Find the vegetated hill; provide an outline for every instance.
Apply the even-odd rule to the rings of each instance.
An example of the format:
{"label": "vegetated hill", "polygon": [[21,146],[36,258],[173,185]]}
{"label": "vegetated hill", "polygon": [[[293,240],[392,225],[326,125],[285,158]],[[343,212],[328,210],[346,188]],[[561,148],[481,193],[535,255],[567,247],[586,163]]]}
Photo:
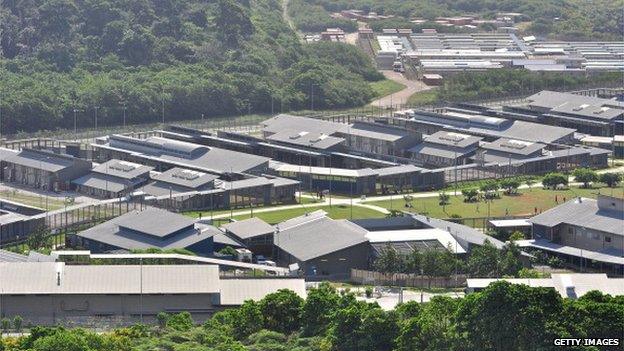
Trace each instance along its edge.
{"label": "vegetated hill", "polygon": [[[531,33],[569,40],[621,40],[624,33],[624,0],[596,0],[592,1],[582,0],[433,0],[417,1],[395,0],[295,0],[305,2],[310,6],[319,6],[330,12],[336,12],[347,9],[357,9],[376,12],[380,14],[395,15],[397,18],[372,22],[372,28],[379,28],[412,27],[416,30],[420,30],[422,26],[408,22],[411,18],[418,17],[432,20],[440,16],[448,16],[466,14],[477,14],[485,18],[494,18],[498,12],[518,12],[527,15],[526,19],[532,22],[527,31]],[[428,29],[436,24],[427,22]],[[442,31],[448,31],[448,28],[438,27]]]}
{"label": "vegetated hill", "polygon": [[365,56],[354,48],[330,43],[302,45],[295,34],[282,19],[281,0],[6,0],[0,4],[0,101],[3,133],[49,129],[73,126],[73,110],[77,110],[79,127],[92,127],[96,107],[99,126],[121,124],[124,106],[127,110],[128,123],[160,121],[162,100],[167,120],[255,113],[308,107],[313,92],[315,108],[349,107],[366,103],[374,95],[366,81],[381,79]]}

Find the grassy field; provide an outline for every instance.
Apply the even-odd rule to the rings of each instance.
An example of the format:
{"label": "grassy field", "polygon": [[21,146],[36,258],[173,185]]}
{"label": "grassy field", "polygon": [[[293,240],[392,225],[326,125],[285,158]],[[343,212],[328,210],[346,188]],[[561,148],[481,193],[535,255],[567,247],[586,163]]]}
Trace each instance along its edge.
{"label": "grassy field", "polygon": [[[3,199],[19,203],[28,206],[36,207],[44,209],[46,208],[46,196],[41,196],[29,194],[19,191],[2,190],[4,191],[0,191],[0,199]],[[64,207],[64,201],[48,197],[47,202],[47,208],[50,210],[54,210],[59,209]]]}
{"label": "grassy field", "polygon": [[[336,219],[351,219],[351,213],[350,206],[346,205],[335,205],[330,208],[329,206],[324,206],[305,208],[299,208],[276,211],[260,213],[254,213],[254,217],[257,217],[271,224],[275,224],[291,218],[303,215],[307,212],[311,212],[319,210],[323,210],[327,212],[329,217]],[[386,216],[382,213],[366,208],[355,206],[353,206],[353,219],[366,218],[380,218]],[[248,215],[236,216],[233,218],[238,220],[251,218],[249,214]]]}
{"label": "grassy field", "polygon": [[424,105],[435,104],[438,100],[438,96],[436,88],[428,90],[421,91],[411,95],[406,104],[413,105]]}
{"label": "grassy field", "polygon": [[377,97],[381,97],[389,95],[395,93],[404,89],[405,85],[399,83],[388,79],[384,79],[376,82],[369,83],[374,92]]}
{"label": "grassy field", "polygon": [[[590,198],[595,198],[599,192],[603,194],[624,197],[624,188],[602,188],[584,189],[575,187],[567,190],[546,190],[539,188],[520,190],[518,195],[509,196],[501,194],[501,198],[490,202],[490,216],[521,215],[532,215],[536,207],[538,211],[544,211],[556,206],[555,195],[560,205],[564,197],[568,200],[578,196]],[[412,203],[413,207],[409,209],[404,207],[405,203],[399,195],[392,203],[394,210],[404,210],[420,213],[425,213],[433,217],[447,218],[453,215],[458,215],[464,218],[483,217],[488,217],[488,204],[482,201],[475,203],[465,203],[462,195],[450,197],[450,203],[444,207],[439,205],[439,199],[435,197],[414,199]],[[391,209],[390,201],[373,201],[365,203]]]}

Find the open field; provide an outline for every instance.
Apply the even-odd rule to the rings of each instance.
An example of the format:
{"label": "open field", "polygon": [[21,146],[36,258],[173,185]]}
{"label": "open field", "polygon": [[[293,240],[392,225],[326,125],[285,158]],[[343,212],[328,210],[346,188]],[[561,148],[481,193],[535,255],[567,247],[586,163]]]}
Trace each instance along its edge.
{"label": "open field", "polygon": [[[624,191],[623,187],[615,188],[598,188],[585,189],[577,187],[573,187],[567,190],[546,190],[538,188],[520,190],[517,195],[506,196],[501,192],[501,198],[490,202],[490,216],[495,217],[509,215],[514,216],[533,215],[535,208],[539,211],[544,211],[556,206],[555,195],[560,205],[564,198],[568,200],[578,196],[590,198],[595,198],[598,193],[624,197]],[[413,208],[405,208],[405,202],[402,196],[398,195],[393,201],[373,201],[364,203],[389,209],[402,210],[419,213],[425,213],[433,217],[442,218],[447,218],[453,215],[458,215],[464,218],[483,217],[488,217],[488,204],[483,201],[472,203],[465,203],[463,195],[450,196],[450,204],[443,207],[439,205],[438,197],[417,198],[412,201]]]}
{"label": "open field", "polygon": [[402,90],[406,88],[406,86],[402,84],[389,79],[386,79],[375,82],[368,83],[369,84],[377,97],[381,97],[389,95],[397,92]]}
{"label": "open field", "polygon": [[415,93],[410,96],[407,102],[408,105],[429,105],[434,104],[438,102],[438,94],[436,88],[431,88],[433,89],[421,91]]}
{"label": "open field", "polygon": [[25,192],[6,190],[2,190],[0,193],[0,199],[3,199],[19,203],[25,205],[33,207],[37,207],[42,209],[46,209],[46,202],[47,202],[47,208],[50,210],[55,210],[64,207],[64,201],[49,197],[48,196],[47,201],[45,196],[40,196],[24,193]]}
{"label": "open field", "polygon": [[[307,212],[311,212],[319,210],[323,210],[327,212],[329,217],[336,219],[351,219],[351,210],[349,205],[333,205],[332,207],[324,206],[305,208],[304,207],[298,208],[281,210],[277,211],[258,213],[254,213],[254,216],[259,218],[271,224],[275,224],[291,218],[303,215]],[[380,218],[385,216],[383,213],[370,209],[353,205],[353,219],[366,218]],[[251,218],[250,214],[235,216],[234,219],[241,220]]]}

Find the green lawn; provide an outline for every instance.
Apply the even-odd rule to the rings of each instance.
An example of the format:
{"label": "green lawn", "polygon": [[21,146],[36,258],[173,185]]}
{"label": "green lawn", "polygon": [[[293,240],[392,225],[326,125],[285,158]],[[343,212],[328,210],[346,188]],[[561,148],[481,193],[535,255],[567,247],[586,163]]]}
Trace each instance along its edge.
{"label": "green lawn", "polygon": [[[329,217],[336,219],[351,219],[351,213],[350,206],[346,205],[335,205],[331,207],[326,206],[303,208],[304,207],[299,208],[276,211],[260,213],[255,212],[253,217],[257,217],[271,224],[275,224],[291,218],[303,215],[307,212],[311,212],[319,210],[323,210],[327,212]],[[353,219],[368,218],[377,218],[386,217],[383,213],[366,208],[355,206],[353,206]],[[236,216],[233,218],[238,220],[250,218],[252,216],[248,215]]]}
{"label": "green lawn", "polygon": [[[0,192],[0,199],[3,199],[19,203],[24,205],[46,209],[46,197],[24,193],[19,191],[4,190]],[[47,208],[50,210],[54,210],[59,209],[64,207],[64,201],[49,197],[47,199]]]}
{"label": "green lawn", "polygon": [[408,105],[427,105],[434,104],[438,102],[438,92],[434,87],[433,89],[417,92],[410,96],[407,102]]}
{"label": "green lawn", "polygon": [[[624,188],[604,188],[584,189],[576,187],[567,190],[546,190],[539,188],[520,190],[518,195],[509,196],[501,194],[501,198],[490,202],[490,217],[505,216],[506,212],[510,215],[532,215],[535,208],[544,211],[557,205],[555,198],[556,194],[560,205],[564,197],[568,200],[576,196],[595,198],[599,191],[603,194],[624,197]],[[392,209],[405,210],[420,213],[426,213],[430,216],[440,218],[447,218],[453,215],[458,215],[464,218],[483,217],[488,217],[488,207],[486,202],[465,203],[462,195],[451,196],[450,203],[444,207],[439,205],[438,197],[424,198],[417,198],[413,200],[411,209],[405,208],[405,203],[402,197],[398,195],[392,204]],[[390,200],[386,201],[374,201],[366,203],[390,209]]]}
{"label": "green lawn", "polygon": [[404,89],[406,85],[387,79],[369,83],[370,86],[374,92],[376,97],[381,97],[389,95],[395,93]]}

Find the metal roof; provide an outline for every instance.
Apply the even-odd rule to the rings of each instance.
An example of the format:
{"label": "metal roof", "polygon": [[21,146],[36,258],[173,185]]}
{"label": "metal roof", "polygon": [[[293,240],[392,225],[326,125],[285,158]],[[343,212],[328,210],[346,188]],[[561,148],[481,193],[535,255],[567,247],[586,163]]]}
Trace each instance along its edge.
{"label": "metal roof", "polygon": [[300,297],[305,299],[307,295],[306,292],[304,279],[297,278],[265,279],[262,278],[256,279],[249,278],[245,279],[230,279],[226,278],[220,280],[220,305],[241,305],[247,300],[252,300],[257,301],[263,299],[266,295],[277,292],[282,289],[287,289],[293,291]]}
{"label": "metal roof", "polygon": [[63,262],[40,262],[0,263],[0,275],[2,279],[2,288],[0,294],[114,294],[178,294],[219,293],[219,275],[218,266],[214,265],[67,265]]}
{"label": "metal roof", "polygon": [[327,167],[323,167],[299,165],[277,162],[270,162],[270,167],[279,172],[291,172],[301,174],[310,174],[339,176],[350,177],[356,177],[373,176],[378,173],[374,170],[369,168],[357,169],[331,168]]}
{"label": "metal roof", "polygon": [[521,155],[526,156],[534,154],[539,152],[545,148],[544,144],[519,140],[503,138],[501,138],[489,143],[483,143],[481,146],[483,149],[511,154]]}
{"label": "metal roof", "polygon": [[569,93],[565,93],[550,91],[542,91],[527,98],[529,101],[528,105],[532,108],[547,109],[554,113],[570,114],[592,119],[603,119],[610,120],[624,115],[624,103],[618,101]]}
{"label": "metal roof", "polygon": [[366,236],[370,243],[381,243],[404,242],[436,240],[445,248],[456,254],[462,254],[467,252],[448,231],[435,228],[428,228],[426,229],[414,229],[392,230],[368,232]]}
{"label": "metal roof", "polygon": [[413,154],[419,154],[431,156],[440,157],[448,159],[454,159],[470,153],[475,150],[455,149],[451,147],[442,145],[430,144],[426,143],[422,143],[408,150]]}
{"label": "metal roof", "polygon": [[215,227],[197,224],[190,218],[158,209],[151,208],[138,213],[133,211],[78,233],[77,236],[127,250],[153,248],[185,248],[197,243],[208,239],[221,232]]}
{"label": "metal roof", "polygon": [[91,172],[99,173],[123,179],[133,179],[140,176],[145,175],[154,169],[152,167],[143,165],[122,160],[112,159],[93,168]]}
{"label": "metal roof", "polygon": [[367,231],[353,223],[346,220],[334,220],[328,217],[318,217],[298,225],[288,227],[284,229],[285,225],[279,224],[280,230],[274,236],[274,244],[281,249],[301,261],[306,261],[361,244],[367,242],[366,236]]}
{"label": "metal roof", "polygon": [[196,189],[211,183],[216,179],[218,179],[218,176],[211,174],[187,169],[175,167],[164,172],[152,177],[156,181],[182,186],[191,189]]}
{"label": "metal roof", "polygon": [[460,148],[465,148],[479,143],[483,138],[474,136],[467,134],[445,131],[439,131],[426,137],[424,141],[431,143],[443,145]]}
{"label": "metal roof", "polygon": [[57,172],[73,166],[74,162],[73,157],[66,155],[60,155],[45,151],[30,149],[24,149],[20,152],[9,156],[4,159],[5,162],[16,164],[30,168],[41,169],[50,172]]}
{"label": "metal roof", "polygon": [[140,139],[113,135],[108,138],[108,143],[91,145],[95,148],[106,148],[128,153],[134,156],[168,164],[179,167],[220,174],[233,172],[242,173],[267,163],[270,159],[265,157],[213,147],[209,147],[186,142],[157,137],[153,137],[146,139]]}
{"label": "metal roof", "polygon": [[459,243],[465,242],[477,245],[483,245],[487,240],[499,249],[503,247],[504,243],[497,239],[483,233],[473,228],[467,226],[452,222],[425,216],[418,214],[412,214],[412,217],[426,227],[442,229],[450,232]]}
{"label": "metal roof", "polygon": [[113,220],[115,224],[120,227],[162,238],[194,225],[194,220],[189,217],[160,209],[150,207],[142,211],[132,211]]}
{"label": "metal roof", "polygon": [[112,175],[108,175],[99,173],[91,173],[79,178],[72,181],[72,183],[78,185],[116,193],[121,192],[127,189],[131,189],[136,184],[125,178],[120,178]]}
{"label": "metal roof", "polygon": [[624,261],[623,252],[620,250],[612,251],[614,250],[607,250],[604,252],[591,251],[574,247],[557,244],[545,239],[539,239],[535,240],[526,240],[514,241],[519,247],[524,248],[528,247],[536,249],[543,250],[565,255],[613,264],[624,265]]}
{"label": "metal roof", "polygon": [[380,140],[394,142],[411,135],[411,133],[405,129],[379,124],[355,121],[347,131],[351,135]]}
{"label": "metal roof", "polygon": [[579,227],[602,231],[619,235],[624,235],[624,212],[613,210],[599,209],[597,200],[584,198],[575,198],[529,219],[528,221],[534,224],[550,227],[553,227],[563,223]]}
{"label": "metal roof", "polygon": [[511,219],[509,220],[490,220],[489,223],[493,226],[499,228],[503,228],[524,227],[530,227],[531,225],[532,224],[525,219]]}
{"label": "metal roof", "polygon": [[267,140],[307,147],[324,150],[335,146],[344,142],[344,138],[337,137],[328,135],[328,134],[316,132],[311,132],[289,129],[285,129],[266,137]]}
{"label": "metal roof", "polygon": [[274,234],[275,228],[257,217],[253,217],[248,219],[234,222],[223,225],[222,228],[231,233],[237,237],[243,240],[263,235]]}

